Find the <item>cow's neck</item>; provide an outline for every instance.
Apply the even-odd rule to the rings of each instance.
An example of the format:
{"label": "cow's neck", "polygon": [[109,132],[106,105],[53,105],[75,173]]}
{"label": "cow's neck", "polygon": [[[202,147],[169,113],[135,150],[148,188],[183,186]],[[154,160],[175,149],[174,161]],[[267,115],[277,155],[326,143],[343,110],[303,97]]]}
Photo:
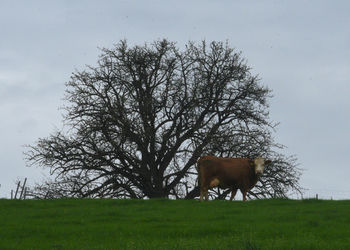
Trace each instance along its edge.
{"label": "cow's neck", "polygon": [[249,176],[251,185],[250,189],[251,188],[257,183],[259,179],[259,174],[258,176],[255,172],[255,169],[254,168],[250,168],[250,174]]}

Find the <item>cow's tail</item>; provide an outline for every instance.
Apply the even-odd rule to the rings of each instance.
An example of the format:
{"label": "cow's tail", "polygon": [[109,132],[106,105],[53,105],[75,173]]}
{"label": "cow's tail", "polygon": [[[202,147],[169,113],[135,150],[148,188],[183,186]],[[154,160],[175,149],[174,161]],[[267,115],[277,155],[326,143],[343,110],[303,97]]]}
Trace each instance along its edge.
{"label": "cow's tail", "polygon": [[198,173],[197,180],[196,180],[198,187],[200,187],[201,173],[200,164],[200,160],[198,160],[196,164],[196,168]]}

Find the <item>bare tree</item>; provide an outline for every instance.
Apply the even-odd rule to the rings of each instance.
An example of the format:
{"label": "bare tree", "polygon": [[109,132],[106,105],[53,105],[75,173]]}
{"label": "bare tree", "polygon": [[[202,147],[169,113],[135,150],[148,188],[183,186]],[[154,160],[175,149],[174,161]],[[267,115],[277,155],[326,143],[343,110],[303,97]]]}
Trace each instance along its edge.
{"label": "bare tree", "polygon": [[236,53],[227,43],[217,42],[188,43],[182,51],[172,42],[161,40],[148,45],[129,47],[126,41],[121,41],[111,49],[103,49],[97,65],[86,70],[73,73],[71,80],[67,83],[66,98],[69,105],[65,107],[65,128],[39,140],[35,145],[30,146],[26,154],[29,165],[39,165],[50,169],[55,178],[54,182],[60,184],[71,196],[86,197],[112,197],[151,198],[158,197],[195,198],[199,193],[196,184],[196,172],[194,166],[198,158],[203,154],[252,157],[259,155],[272,158],[274,163],[255,190],[251,195],[268,197],[285,195],[289,189],[298,190],[299,171],[294,161],[274,152],[281,147],[273,142],[272,134],[275,124],[269,121],[267,99],[271,97],[269,89],[261,84],[259,78],[251,73],[240,53]]}

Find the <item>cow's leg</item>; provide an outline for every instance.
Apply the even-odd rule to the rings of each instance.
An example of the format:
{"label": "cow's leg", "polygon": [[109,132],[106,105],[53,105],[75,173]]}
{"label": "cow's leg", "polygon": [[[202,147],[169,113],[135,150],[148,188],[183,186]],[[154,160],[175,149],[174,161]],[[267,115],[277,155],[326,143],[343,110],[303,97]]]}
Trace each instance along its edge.
{"label": "cow's leg", "polygon": [[207,202],[208,200],[208,188],[205,193],[205,198]]}
{"label": "cow's leg", "polygon": [[230,199],[231,202],[233,200],[236,194],[237,190],[238,189],[233,188],[232,191]]}
{"label": "cow's leg", "polygon": [[218,186],[220,182],[219,181],[217,178],[215,178],[208,182],[205,182],[204,186],[205,187],[201,188],[201,201],[203,200],[203,196],[205,196],[205,200],[208,201],[208,192],[209,188],[212,188]]}
{"label": "cow's leg", "polygon": [[243,190],[241,190],[243,197],[243,201],[246,201],[246,197],[247,191]]}
{"label": "cow's leg", "polygon": [[208,199],[207,198],[208,188],[204,186],[205,187],[201,187],[200,192],[200,201],[203,201],[203,198],[205,197],[207,201]]}

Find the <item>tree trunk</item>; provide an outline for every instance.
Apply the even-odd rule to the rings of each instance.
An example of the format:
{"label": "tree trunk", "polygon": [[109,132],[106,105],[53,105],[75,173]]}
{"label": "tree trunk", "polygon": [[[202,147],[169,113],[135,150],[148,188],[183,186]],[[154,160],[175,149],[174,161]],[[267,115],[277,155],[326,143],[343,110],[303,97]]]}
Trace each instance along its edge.
{"label": "tree trunk", "polygon": [[148,196],[150,199],[155,198],[168,198],[168,193],[167,195],[163,189],[155,189],[157,188],[154,189],[150,192]]}

